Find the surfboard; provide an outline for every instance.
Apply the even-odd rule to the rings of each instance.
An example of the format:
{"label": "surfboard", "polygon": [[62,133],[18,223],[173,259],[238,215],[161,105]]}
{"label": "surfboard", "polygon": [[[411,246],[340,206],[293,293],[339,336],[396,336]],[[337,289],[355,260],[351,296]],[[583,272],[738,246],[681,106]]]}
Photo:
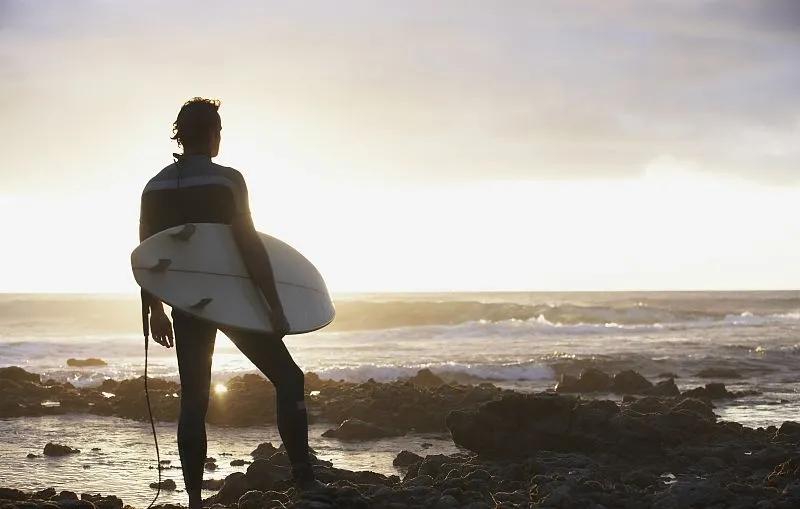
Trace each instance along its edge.
{"label": "surfboard", "polygon": [[[131,264],[134,277],[138,285],[172,307],[213,323],[222,329],[227,328],[261,332],[272,332],[266,300],[249,275],[235,243],[232,230],[229,225],[212,223],[190,223],[162,231],[144,240],[131,254]],[[289,334],[298,334],[317,330],[329,324],[334,318],[335,310],[324,280],[314,265],[295,249],[278,239],[263,233],[258,233],[269,255],[276,282],[276,289],[290,327]]]}

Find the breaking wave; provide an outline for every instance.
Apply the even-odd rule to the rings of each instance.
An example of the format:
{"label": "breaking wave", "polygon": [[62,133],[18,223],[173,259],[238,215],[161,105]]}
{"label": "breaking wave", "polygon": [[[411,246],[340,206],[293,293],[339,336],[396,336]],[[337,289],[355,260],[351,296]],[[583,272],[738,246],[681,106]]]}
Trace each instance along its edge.
{"label": "breaking wave", "polygon": [[535,326],[552,327],[574,327],[588,329],[604,328],[639,329],[643,327],[661,328],[724,325],[760,325],[774,323],[800,321],[800,310],[774,313],[754,313],[745,309],[698,309],[694,306],[664,307],[639,303],[628,305],[527,304],[509,303],[490,303],[474,301],[393,301],[387,302],[348,301],[337,304],[337,318],[328,330],[361,330],[424,326],[458,325],[471,322],[486,323],[520,322]]}
{"label": "breaking wave", "polygon": [[524,362],[522,363],[494,364],[465,364],[457,363],[435,364],[425,364],[413,366],[381,365],[368,364],[348,367],[334,367],[319,370],[315,372],[323,379],[339,380],[362,382],[372,379],[376,381],[383,382],[412,377],[421,369],[426,368],[447,381],[532,381],[551,380],[555,377],[554,371],[550,366],[536,362]]}

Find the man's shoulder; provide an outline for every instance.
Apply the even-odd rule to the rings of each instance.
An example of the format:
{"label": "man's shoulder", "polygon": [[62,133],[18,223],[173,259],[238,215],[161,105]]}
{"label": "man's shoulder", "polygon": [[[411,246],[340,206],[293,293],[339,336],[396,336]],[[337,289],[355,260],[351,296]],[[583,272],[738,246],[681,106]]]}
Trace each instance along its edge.
{"label": "man's shoulder", "polygon": [[174,179],[176,172],[175,167],[175,163],[173,162],[162,169],[149,179],[144,188],[144,193],[153,187],[158,185],[158,183],[167,180]]}
{"label": "man's shoulder", "polygon": [[225,166],[215,163],[212,160],[211,166],[216,172],[238,182],[243,182],[244,179],[242,173],[232,167]]}

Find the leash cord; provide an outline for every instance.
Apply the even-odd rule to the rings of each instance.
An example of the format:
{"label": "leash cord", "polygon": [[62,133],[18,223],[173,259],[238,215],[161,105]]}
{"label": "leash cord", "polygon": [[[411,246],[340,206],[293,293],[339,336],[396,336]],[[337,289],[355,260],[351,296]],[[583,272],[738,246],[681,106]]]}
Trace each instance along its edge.
{"label": "leash cord", "polygon": [[156,467],[158,474],[158,478],[157,491],[155,496],[146,509],[151,509],[160,495],[162,481],[162,477],[160,455],[157,437],[148,389],[148,378],[147,374],[148,368],[148,348],[149,340],[148,335],[145,335],[145,355],[144,380],[145,396],[153,438],[155,446],[157,461]]}

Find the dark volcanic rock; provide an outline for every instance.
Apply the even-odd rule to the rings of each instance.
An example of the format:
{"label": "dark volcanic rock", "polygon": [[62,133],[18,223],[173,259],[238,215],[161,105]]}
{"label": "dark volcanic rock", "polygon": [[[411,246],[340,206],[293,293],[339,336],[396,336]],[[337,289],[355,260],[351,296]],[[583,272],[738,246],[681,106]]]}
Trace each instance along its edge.
{"label": "dark volcanic rock", "polygon": [[223,504],[235,504],[243,494],[252,489],[245,473],[236,472],[229,475],[225,478],[221,487],[216,497],[216,501]]}
{"label": "dark volcanic rock", "polygon": [[793,421],[785,421],[778,429],[775,434],[775,439],[780,439],[785,438],[792,439],[796,439],[800,438],[800,423]]}
{"label": "dark volcanic rock", "polygon": [[382,438],[403,435],[400,431],[375,425],[358,419],[347,419],[340,424],[338,428],[329,430],[323,433],[323,437],[336,438],[343,440],[365,440]]}
{"label": "dark volcanic rock", "polygon": [[491,456],[521,456],[542,448],[554,449],[571,448],[571,441],[565,432],[571,428],[572,416],[577,400],[571,397],[541,394],[534,396],[514,394],[498,400],[481,405],[477,410],[452,411],[447,417],[447,425],[456,444],[479,453]]}
{"label": "dark volcanic rock", "polygon": [[67,360],[67,365],[71,367],[82,367],[101,366],[105,366],[107,365],[106,361],[98,358],[94,358],[80,359],[71,358]]}
{"label": "dark volcanic rock", "polygon": [[31,373],[17,366],[6,367],[0,368],[0,379],[18,382],[23,382],[40,383],[40,375],[33,373]]}
{"label": "dark volcanic rock", "polygon": [[409,382],[414,385],[420,387],[437,387],[445,383],[442,379],[433,373],[429,369],[425,368],[418,371],[416,375],[408,379]]}
{"label": "dark volcanic rock", "polygon": [[80,453],[80,450],[69,447],[69,446],[48,442],[45,446],[43,452],[44,456],[64,456],[69,454],[73,454]]}
{"label": "dark volcanic rock", "polygon": [[28,497],[25,493],[17,489],[0,487],[0,500],[18,501],[27,499]]}
{"label": "dark volcanic rock", "polygon": [[471,410],[451,412],[447,421],[455,443],[487,457],[517,457],[530,455],[540,450],[561,451],[572,451],[584,453],[604,451],[620,454],[660,454],[666,447],[705,440],[714,434],[725,435],[722,425],[716,425],[713,412],[708,404],[698,400],[685,399],[673,405],[662,405],[658,400],[650,399],[652,403],[645,407],[645,403],[635,401],[621,408],[612,401],[581,401],[571,397],[543,394],[515,394]]}
{"label": "dark volcanic rock", "polygon": [[764,482],[768,486],[780,488],[785,488],[788,484],[800,481],[800,457],[792,457],[776,466],[772,472],[767,476]]}
{"label": "dark volcanic rock", "polygon": [[98,509],[122,509],[124,506],[123,501],[119,498],[112,495],[108,496],[104,496],[100,494],[93,494],[83,493],[81,496],[81,500],[90,501]]}
{"label": "dark volcanic rock", "polygon": [[[257,459],[246,473],[233,473],[225,479],[219,492],[204,500],[204,506],[219,509],[325,509],[329,508],[378,509],[520,508],[537,507],[586,509],[603,507],[632,509],[725,508],[787,509],[796,507],[800,490],[800,467],[794,446],[772,442],[774,430],[750,429],[731,423],[718,423],[703,417],[701,408],[708,408],[708,402],[688,399],[678,402],[668,398],[645,397],[620,405],[610,401],[587,401],[553,395],[521,395],[515,410],[510,397],[482,405],[474,417],[495,422],[480,411],[488,408],[507,419],[519,420],[502,428],[483,428],[484,435],[503,435],[510,430],[524,430],[533,417],[550,415],[550,425],[541,427],[554,435],[563,404],[574,420],[562,433],[578,432],[593,436],[595,449],[554,451],[546,446],[523,455],[489,459],[469,453],[425,456],[410,465],[404,478],[338,469],[321,461],[314,464],[315,475],[328,486],[304,493],[293,488],[286,467],[285,452],[278,450],[268,458]],[[53,501],[58,496],[52,488],[35,494],[0,488],[0,506],[10,509],[56,509],[33,499]],[[644,449],[629,440],[638,433],[661,444],[642,455]],[[121,509],[122,501],[116,499],[114,505],[100,506],[101,498],[80,497],[102,509]],[[631,410],[636,404],[654,411],[647,415]],[[76,504],[73,493],[58,504]],[[611,436],[622,432],[625,436],[614,445]]]}
{"label": "dark volcanic rock", "polygon": [[628,370],[616,374],[613,379],[612,390],[614,393],[621,394],[642,394],[649,390],[653,387],[653,384],[650,382],[640,374],[634,371]]}
{"label": "dark volcanic rock", "polygon": [[583,371],[580,376],[578,382],[583,392],[600,392],[607,391],[612,385],[612,380],[609,375],[597,369],[590,368]]}
{"label": "dark volcanic rock", "polygon": [[612,385],[612,380],[610,376],[604,372],[594,368],[588,368],[582,372],[579,379],[566,374],[562,374],[560,382],[556,385],[556,391],[566,393],[593,392],[605,392],[609,391]]}
{"label": "dark volcanic rock", "polygon": [[[499,398],[505,391],[485,382],[475,386],[444,384],[432,373],[422,370],[412,380],[384,383],[368,382],[363,384],[322,380],[312,372],[306,375],[307,390],[315,393],[306,397],[311,419],[339,423],[347,419],[358,419],[379,426],[403,431],[446,432],[445,419],[448,412]],[[39,376],[17,367],[0,368],[0,418],[84,412],[146,421],[148,417],[142,377],[122,381],[106,380],[98,387],[80,388],[51,380],[41,384]],[[275,392],[271,383],[261,376],[249,374],[233,378],[226,383],[227,392],[211,394],[207,419],[209,423],[232,426],[244,426],[274,423],[276,418]],[[180,402],[180,384],[160,379],[148,379],[152,410],[159,420],[172,421],[177,420]]]}
{"label": "dark volcanic rock", "polygon": [[721,383],[709,383],[704,386],[682,392],[682,396],[700,399],[714,400],[717,399],[731,399],[736,397],[736,394],[732,393],[726,389],[725,385]]}
{"label": "dark volcanic rock", "polygon": [[282,493],[271,491],[264,492],[264,491],[253,490],[247,492],[240,497],[237,503],[238,509],[283,509],[289,501],[289,497]]}
{"label": "dark volcanic rock", "polygon": [[404,450],[397,455],[393,461],[394,466],[402,467],[406,467],[411,465],[423,459],[422,457],[412,452]]}
{"label": "dark volcanic rock", "polygon": [[558,382],[555,387],[555,391],[561,393],[574,393],[579,392],[578,378],[574,376],[568,374],[562,373]]}
{"label": "dark volcanic rock", "polygon": [[270,442],[265,442],[258,445],[250,454],[254,459],[264,458],[267,459],[271,457],[277,453],[283,450],[283,447],[276,447]]}
{"label": "dark volcanic rock", "polygon": [[[177,486],[174,480],[171,479],[161,480],[160,486],[161,490],[172,491],[176,490]],[[149,483],[149,487],[156,490],[159,486],[158,482]]]}
{"label": "dark volcanic rock", "polygon": [[652,387],[644,391],[645,394],[654,396],[673,397],[678,396],[681,394],[679,389],[671,377],[667,380],[659,381]]}

